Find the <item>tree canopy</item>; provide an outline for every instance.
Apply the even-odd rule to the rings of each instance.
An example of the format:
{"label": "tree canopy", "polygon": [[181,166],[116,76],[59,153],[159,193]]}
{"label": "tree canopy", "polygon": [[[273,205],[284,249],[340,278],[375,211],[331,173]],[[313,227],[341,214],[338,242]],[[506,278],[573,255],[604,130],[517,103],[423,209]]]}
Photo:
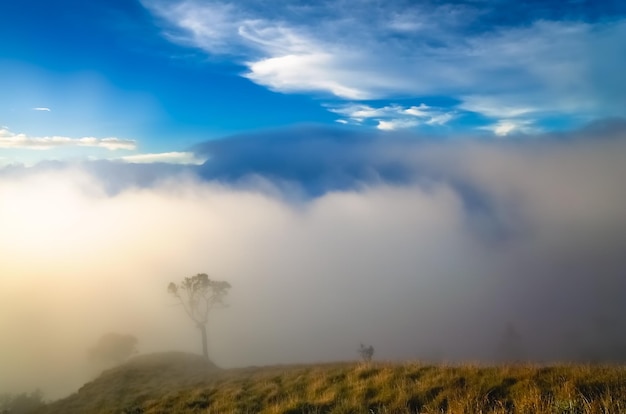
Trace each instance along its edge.
{"label": "tree canopy", "polygon": [[217,308],[225,307],[224,298],[228,293],[231,286],[227,281],[221,281],[211,280],[207,274],[203,273],[190,277],[186,277],[180,284],[172,283],[168,284],[168,292],[176,298],[183,307],[186,313],[200,331],[202,336],[203,356],[208,359],[207,332],[207,327],[209,315],[211,310]]}

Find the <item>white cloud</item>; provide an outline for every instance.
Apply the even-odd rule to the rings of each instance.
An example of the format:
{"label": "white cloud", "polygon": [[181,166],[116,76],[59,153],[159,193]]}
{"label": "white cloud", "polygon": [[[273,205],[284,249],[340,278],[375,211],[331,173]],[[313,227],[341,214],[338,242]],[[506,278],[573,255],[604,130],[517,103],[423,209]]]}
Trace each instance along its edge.
{"label": "white cloud", "polygon": [[237,11],[233,5],[214,2],[209,4],[205,7],[201,7],[193,1],[187,1],[164,3],[148,1],[143,3],[156,14],[174,22],[186,31],[182,34],[175,31],[170,31],[165,34],[171,41],[197,46],[202,45],[202,48],[212,53],[227,53],[233,49],[231,34],[237,30],[238,21],[243,18],[237,15]]}
{"label": "white cloud", "polygon": [[518,97],[506,96],[472,95],[474,96],[466,96],[462,97],[462,101],[459,105],[460,109],[481,114],[488,117],[497,118],[511,118],[536,114],[547,111],[547,108],[534,105],[518,105],[507,104],[507,102],[519,102],[523,98]]}
{"label": "white cloud", "polygon": [[530,134],[540,132],[538,128],[532,126],[532,122],[528,120],[519,120],[510,119],[506,120],[501,120],[494,124],[488,125],[489,126],[479,127],[482,129],[492,131],[495,135],[500,136],[506,136],[512,133],[519,133]]}
{"label": "white cloud", "polygon": [[314,39],[300,32],[295,28],[287,25],[281,22],[276,22],[257,18],[242,21],[237,29],[237,34],[248,44],[265,51],[270,55],[277,56],[295,54],[301,54],[305,55],[314,52],[322,52],[321,48]]}
{"label": "white cloud", "polygon": [[77,138],[73,138],[61,136],[39,137],[31,137],[21,133],[14,133],[6,128],[0,128],[0,148],[46,150],[54,148],[78,146],[79,147],[91,147],[104,148],[110,150],[132,150],[136,149],[136,142],[133,140],[129,140],[112,137],[104,138],[87,137]]}
{"label": "white cloud", "polygon": [[422,103],[420,106],[413,106],[407,109],[404,109],[403,112],[409,115],[420,117],[425,117],[429,116],[428,111],[431,108]]}
{"label": "white cloud", "polygon": [[516,123],[509,121],[502,121],[497,124],[493,126],[493,130],[496,135],[501,136],[505,136],[509,134],[511,132],[517,129],[518,129],[518,125]]}
{"label": "white cloud", "polygon": [[397,120],[384,121],[382,120],[378,121],[377,129],[387,131],[416,127],[419,123],[414,120],[400,119]]}
{"label": "white cloud", "polygon": [[202,49],[208,53],[227,55],[249,68],[242,76],[278,92],[323,92],[347,100],[435,95],[461,99],[467,109],[491,117],[503,119],[532,113],[540,117],[546,110],[571,115],[624,115],[626,85],[620,69],[626,65],[623,40],[626,35],[626,19],[595,23],[537,20],[524,26],[472,29],[480,17],[482,9],[470,5],[385,3],[373,12],[370,2],[321,3],[309,8],[301,7],[296,11],[280,2],[270,11],[241,2],[235,5],[212,1],[183,0],[179,1],[144,0],[145,6],[169,24],[164,33],[173,41]]}
{"label": "white cloud", "polygon": [[[523,98],[474,95],[463,97],[463,102],[458,105],[459,109],[480,114],[488,118],[492,118],[493,122],[488,125],[479,127],[479,129],[490,131],[496,135],[502,137],[515,133],[530,134],[542,133],[542,129],[536,126],[537,120],[544,116],[548,116],[558,114],[558,109],[532,102],[525,102]],[[519,102],[518,106],[505,104],[508,102]]]}
{"label": "white cloud", "polygon": [[[369,71],[370,59],[360,48],[319,35],[323,32],[331,33],[333,24],[322,28],[303,25],[290,21],[267,17],[241,7],[227,6],[219,2],[199,2],[191,0],[184,0],[176,4],[166,2],[145,0],[144,5],[175,27],[175,31],[166,29],[165,35],[175,42],[200,48],[211,54],[226,54],[240,59],[250,69],[244,76],[259,84],[280,92],[323,92],[347,99],[368,99],[380,95],[375,90],[399,89],[403,86],[395,79],[379,73],[375,66]],[[355,78],[355,67],[362,68]],[[347,28],[341,25],[335,26],[341,31]]]}
{"label": "white cloud", "polygon": [[422,103],[418,106],[405,107],[401,105],[393,104],[381,107],[374,107],[363,104],[351,103],[338,106],[327,106],[328,110],[341,115],[347,118],[344,122],[362,123],[367,120],[372,120],[376,122],[376,128],[382,130],[392,130],[412,128],[422,124],[433,125],[443,125],[454,118],[454,113],[437,108],[430,107]]}
{"label": "white cloud", "polygon": [[336,68],[334,63],[336,59],[333,55],[326,53],[310,53],[308,54],[293,54],[265,59],[247,63],[250,71],[243,76],[273,90],[284,92],[320,91],[329,92],[338,97],[355,100],[367,99],[373,96],[369,93],[357,87],[349,86],[348,82],[344,82],[343,79],[349,77],[351,73],[342,73],[342,68]]}
{"label": "white cloud", "polygon": [[194,164],[198,165],[204,163],[205,159],[198,158],[191,152],[169,152],[165,153],[158,153],[140,154],[121,157],[118,159],[130,163],[159,163],[182,164]]}
{"label": "white cloud", "polygon": [[387,116],[390,111],[397,112],[396,110],[391,107],[378,108],[374,108],[368,105],[358,104],[349,104],[336,107],[331,107],[328,109],[332,112],[346,116],[354,120],[362,121],[363,119],[370,118],[374,118],[383,116]]}
{"label": "white cloud", "polygon": [[449,113],[444,113],[437,115],[430,116],[432,117],[426,121],[427,124],[432,125],[443,125],[447,123],[455,117],[452,113],[448,112]]}
{"label": "white cloud", "polygon": [[32,109],[32,110],[37,111],[43,111],[50,112],[51,110],[50,108],[44,107],[35,107],[33,108]]}

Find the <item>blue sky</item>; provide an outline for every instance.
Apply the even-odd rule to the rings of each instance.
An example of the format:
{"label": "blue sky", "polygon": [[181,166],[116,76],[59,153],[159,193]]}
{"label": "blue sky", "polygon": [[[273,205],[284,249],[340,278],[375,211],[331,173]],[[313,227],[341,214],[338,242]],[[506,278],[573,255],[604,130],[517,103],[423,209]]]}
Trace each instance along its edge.
{"label": "blue sky", "polygon": [[161,161],[191,163],[203,162],[188,151],[195,144],[236,134],[309,124],[368,131],[403,131],[428,136],[533,136],[547,132],[574,129],[598,119],[626,115],[626,81],[622,73],[626,63],[626,6],[619,0],[530,2],[498,1],[255,1],[224,2],[193,0],[56,1],[28,0],[0,3],[0,91],[0,164],[31,163],[46,159],[123,159],[129,162]]}

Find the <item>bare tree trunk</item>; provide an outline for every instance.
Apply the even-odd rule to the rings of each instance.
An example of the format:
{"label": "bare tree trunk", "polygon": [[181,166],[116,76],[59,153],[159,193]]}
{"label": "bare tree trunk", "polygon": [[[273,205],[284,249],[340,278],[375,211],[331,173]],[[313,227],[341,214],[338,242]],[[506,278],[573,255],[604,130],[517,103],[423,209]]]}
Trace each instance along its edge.
{"label": "bare tree trunk", "polygon": [[200,329],[202,337],[202,342],[203,354],[204,358],[208,360],[208,355],[207,334],[207,330],[206,325],[202,324],[198,324],[198,328]]}

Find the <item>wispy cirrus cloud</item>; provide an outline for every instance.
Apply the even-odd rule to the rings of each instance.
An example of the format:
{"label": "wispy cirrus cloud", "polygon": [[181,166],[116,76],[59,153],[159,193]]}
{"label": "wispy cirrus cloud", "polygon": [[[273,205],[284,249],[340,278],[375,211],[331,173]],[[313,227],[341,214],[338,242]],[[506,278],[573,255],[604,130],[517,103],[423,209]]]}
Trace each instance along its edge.
{"label": "wispy cirrus cloud", "polygon": [[14,133],[4,127],[0,129],[0,148],[22,149],[45,150],[62,147],[91,147],[102,148],[113,151],[116,150],[134,150],[137,146],[136,141],[111,137],[102,138],[88,137],[75,138],[60,136],[32,137],[22,133]]}
{"label": "wispy cirrus cloud", "polygon": [[32,108],[32,110],[37,111],[50,112],[51,110],[50,108],[46,107],[36,107]]}
{"label": "wispy cirrus cloud", "polygon": [[[248,68],[242,75],[262,86],[283,93],[315,93],[346,100],[388,99],[391,103],[399,97],[448,96],[461,103],[460,109],[479,114],[495,124],[511,118],[524,123],[540,122],[548,117],[586,118],[625,115],[626,83],[619,69],[626,65],[626,47],[622,40],[626,35],[626,18],[618,13],[612,17],[607,7],[604,19],[586,19],[587,10],[579,10],[577,15],[553,4],[541,10],[510,4],[521,16],[517,24],[493,24],[501,9],[491,4],[419,3],[388,2],[373,9],[370,2],[321,2],[313,8],[300,3],[277,3],[270,9],[248,2],[233,3],[210,1],[182,0],[174,2],[144,0],[142,4],[165,21],[164,33],[173,41],[201,49],[210,54],[228,56]],[[595,8],[592,13],[602,13],[601,8]],[[383,119],[383,127],[392,121]],[[412,123],[404,120],[397,125]]]}

